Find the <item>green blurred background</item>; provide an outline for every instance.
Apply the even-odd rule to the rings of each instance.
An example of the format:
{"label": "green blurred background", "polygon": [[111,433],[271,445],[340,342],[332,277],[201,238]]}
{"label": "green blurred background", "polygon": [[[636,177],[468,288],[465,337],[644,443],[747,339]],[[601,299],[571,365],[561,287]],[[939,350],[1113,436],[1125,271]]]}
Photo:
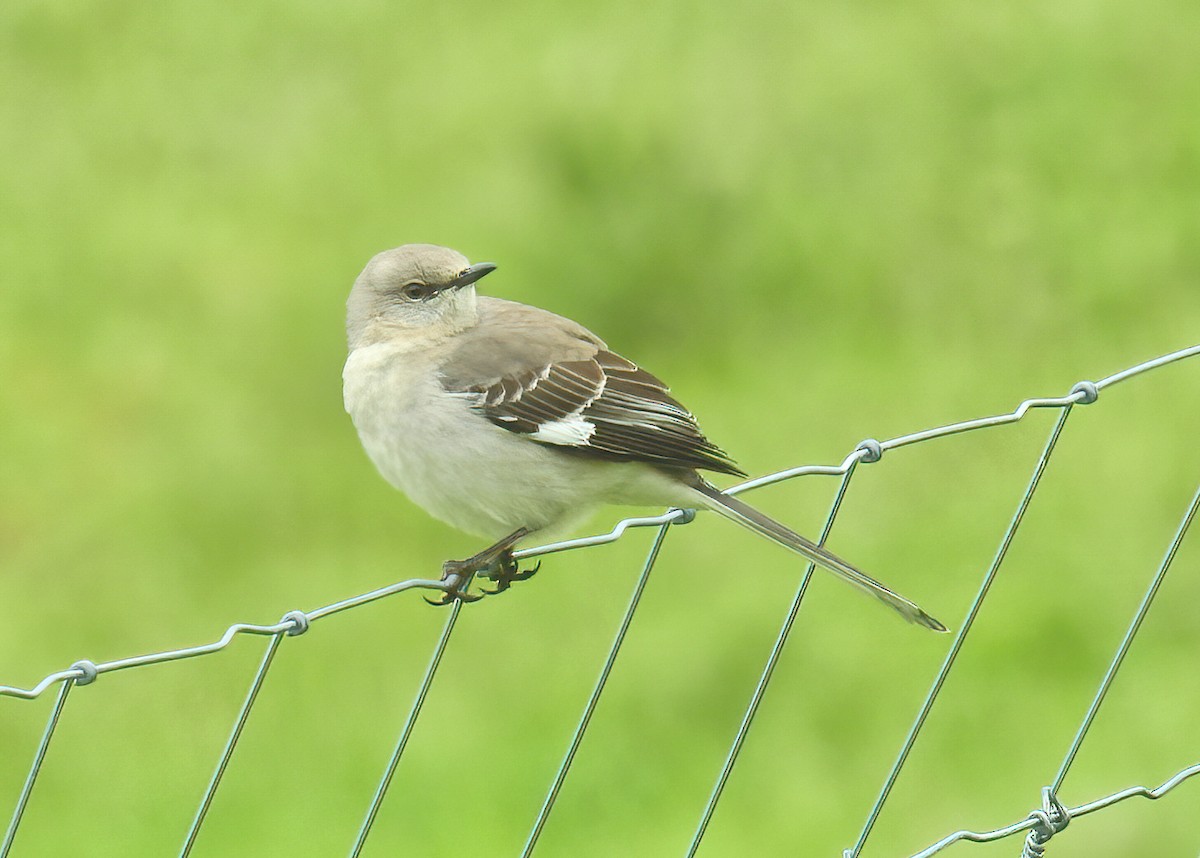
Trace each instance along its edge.
{"label": "green blurred background", "polygon": [[[374,474],[340,405],[343,298],[370,254],[407,241],[440,242],[501,265],[485,290],[572,315],[663,377],[750,473],[841,460],[856,443],[995,412],[1200,340],[1200,8],[1193,3],[685,3],[86,2],[8,0],[0,19],[0,682],[26,686],[82,657],[103,660],[213,640],[233,621],[263,622],[436,569],[479,543],[430,520]],[[1192,360],[1119,387],[1073,415],[999,581],[864,854],[906,856],[958,828],[1006,825],[1036,805],[1197,482],[1199,366]],[[717,519],[671,533],[620,661],[537,853],[549,856],[680,855],[685,846],[802,568],[794,559]],[[652,535],[640,530],[616,546],[549,558],[537,580],[467,610],[365,853],[439,856],[516,855],[590,688]],[[903,625],[876,604],[819,577],[701,852],[702,856],[833,855],[852,843],[949,641]],[[321,856],[347,852],[445,615],[410,593],[323,621],[283,646],[193,854]],[[205,659],[104,676],[72,695],[13,852],[17,855],[164,855],[176,851],[266,641],[255,637]],[[1020,425],[903,449],[857,474],[830,545],[958,627],[1054,418],[1039,412]],[[1165,778],[1198,759],[1200,546],[1186,545],[1061,794],[1067,804]],[[1078,822],[1052,846],[1055,856],[1192,855],[1200,849],[1194,783],[1157,804],[1134,801]],[[52,700],[0,699],[0,813],[7,819]],[[836,484],[813,476],[756,493],[755,502],[809,533],[819,525]],[[949,854],[1014,855],[1014,841]]]}

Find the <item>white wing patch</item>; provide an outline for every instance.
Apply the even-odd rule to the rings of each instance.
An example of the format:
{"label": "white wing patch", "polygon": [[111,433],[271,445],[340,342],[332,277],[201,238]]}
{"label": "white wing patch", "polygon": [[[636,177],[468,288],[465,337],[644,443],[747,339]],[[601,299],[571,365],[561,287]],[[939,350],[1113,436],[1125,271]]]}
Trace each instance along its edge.
{"label": "white wing patch", "polygon": [[[595,424],[583,416],[583,412],[604,393],[607,379],[602,377],[594,392],[584,400],[571,412],[556,420],[540,423],[536,431],[529,435],[533,440],[565,446],[587,446],[597,428]],[[548,377],[550,367],[546,368],[532,384],[528,385],[523,392],[532,392],[536,387],[538,382]]]}
{"label": "white wing patch", "polygon": [[565,446],[586,446],[589,440],[596,431],[596,426],[578,413],[572,413],[562,419],[540,424],[536,431],[530,434],[530,438],[541,442]]}

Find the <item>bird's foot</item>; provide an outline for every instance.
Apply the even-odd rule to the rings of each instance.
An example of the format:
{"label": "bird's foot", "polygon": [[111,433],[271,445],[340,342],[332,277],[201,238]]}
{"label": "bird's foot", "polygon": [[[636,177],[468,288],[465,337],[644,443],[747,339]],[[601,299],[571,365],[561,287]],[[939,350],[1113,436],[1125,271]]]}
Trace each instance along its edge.
{"label": "bird's foot", "polygon": [[527,580],[535,575],[540,568],[540,562],[525,570],[520,570],[510,550],[499,559],[496,567],[482,574],[497,585],[494,589],[481,588],[483,593],[487,595],[495,595],[505,591],[515,582]]}
{"label": "bird's foot", "polygon": [[470,560],[465,561],[446,561],[443,565],[443,573],[442,580],[445,585],[442,595],[437,599],[424,598],[429,604],[437,606],[446,606],[458,601],[465,603],[479,601],[483,596],[469,593],[468,588],[475,575],[479,570],[469,567]]}
{"label": "bird's foot", "polygon": [[525,580],[537,571],[537,567],[523,572],[519,570],[513,556],[512,547],[529,532],[524,529],[520,529],[472,557],[460,561],[452,560],[444,562],[442,580],[446,585],[443,595],[437,600],[426,599],[430,604],[442,606],[451,604],[456,601],[473,602],[482,599],[483,595],[469,594],[468,589],[476,575],[480,574],[497,583],[496,590],[483,589],[483,593],[490,595],[507,590],[513,581]]}

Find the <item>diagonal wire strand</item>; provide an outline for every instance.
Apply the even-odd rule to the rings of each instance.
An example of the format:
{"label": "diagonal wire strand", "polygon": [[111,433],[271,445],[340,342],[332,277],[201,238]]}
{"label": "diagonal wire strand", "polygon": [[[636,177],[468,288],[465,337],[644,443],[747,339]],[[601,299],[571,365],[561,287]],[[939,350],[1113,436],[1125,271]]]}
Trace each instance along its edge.
{"label": "diagonal wire strand", "polygon": [[[670,525],[669,521],[660,526],[642,569],[622,620],[608,654],[564,756],[537,816],[521,854],[522,858],[530,858],[556,801],[614,665],[627,632],[629,628]],[[675,520],[685,523],[691,520],[695,512],[681,510]]]}
{"label": "diagonal wire strand", "polygon": [[11,819],[3,840],[0,844],[0,858],[5,858],[9,855],[35,782],[39,773],[71,688],[75,685],[75,680],[63,682],[48,720],[21,791]]}
{"label": "diagonal wire strand", "polygon": [[[788,638],[815,570],[815,563],[809,561],[785,618],[734,738],[686,853],[686,858],[693,858],[699,847],[750,729]],[[823,546],[828,538],[856,467],[852,464],[843,475],[837,492],[819,536],[817,544]]]}
{"label": "diagonal wire strand", "polygon": [[858,858],[906,761],[969,632],[985,598],[996,576],[1038,486],[1071,410],[1069,402],[1062,409],[1039,458],[1025,491],[1002,539],[1001,543],[963,622],[955,636],[948,653],[905,739],[900,752],[871,810],[855,845],[844,852],[844,858]]}
{"label": "diagonal wire strand", "polygon": [[1091,704],[1068,750],[1050,787],[1052,794],[1058,792],[1093,722],[1102,703],[1138,632],[1188,530],[1200,506],[1200,487],[1198,487],[1151,582],[1136,611],[1135,615],[1110,663]]}
{"label": "diagonal wire strand", "polygon": [[226,742],[215,770],[206,789],[188,832],[180,852],[180,858],[187,858],[191,851],[241,734],[279,646],[285,633],[280,633],[271,637],[270,641],[253,679],[250,688],[236,717],[234,726]]}
{"label": "diagonal wire strand", "polygon": [[368,812],[361,825],[350,854],[351,858],[358,858],[364,846],[419,715],[461,610],[463,601],[455,598],[450,612],[429,662],[420,686],[391,757],[374,793]]}

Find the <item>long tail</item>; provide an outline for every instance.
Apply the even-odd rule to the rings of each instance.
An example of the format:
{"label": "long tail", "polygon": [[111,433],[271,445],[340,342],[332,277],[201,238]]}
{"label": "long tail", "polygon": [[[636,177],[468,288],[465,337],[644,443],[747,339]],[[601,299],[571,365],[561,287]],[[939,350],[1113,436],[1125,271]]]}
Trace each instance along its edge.
{"label": "long tail", "polygon": [[706,507],[743,526],[797,553],[839,577],[860,590],[876,598],[899,613],[908,621],[938,632],[947,632],[947,627],[916,605],[835,555],[734,497],[723,493],[700,477],[691,485],[703,498]]}

